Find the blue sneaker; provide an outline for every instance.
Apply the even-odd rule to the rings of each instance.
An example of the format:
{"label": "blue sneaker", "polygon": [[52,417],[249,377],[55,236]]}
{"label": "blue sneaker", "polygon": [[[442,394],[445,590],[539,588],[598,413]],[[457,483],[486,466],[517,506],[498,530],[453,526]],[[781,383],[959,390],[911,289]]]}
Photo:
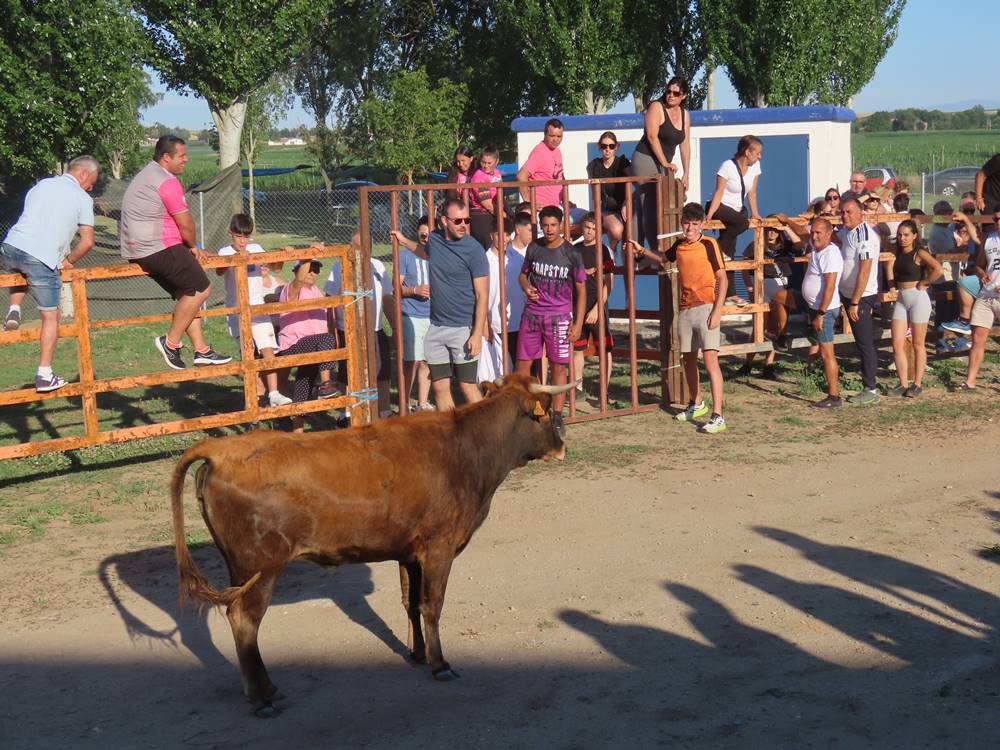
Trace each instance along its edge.
{"label": "blue sneaker", "polygon": [[940,325],[941,329],[953,332],[965,336],[971,335],[971,327],[969,323],[961,320],[956,319],[956,320],[945,322]]}
{"label": "blue sneaker", "polygon": [[964,336],[958,336],[952,340],[952,345],[951,350],[954,352],[961,352],[970,350],[972,346],[972,343],[970,339]]}
{"label": "blue sneaker", "polygon": [[940,339],[936,343],[935,348],[936,354],[945,354],[953,352],[952,344],[952,340],[948,339]]}

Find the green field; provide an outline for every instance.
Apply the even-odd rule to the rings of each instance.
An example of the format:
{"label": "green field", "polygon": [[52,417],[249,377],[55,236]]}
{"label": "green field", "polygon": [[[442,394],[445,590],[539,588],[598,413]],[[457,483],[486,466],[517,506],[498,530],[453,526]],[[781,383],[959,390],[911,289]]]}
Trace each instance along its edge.
{"label": "green field", "polygon": [[[323,181],[314,156],[301,146],[272,146],[264,149],[255,168],[286,167],[307,164],[315,168],[282,175],[260,177],[256,188],[264,190],[291,190],[323,187]],[[185,187],[206,181],[218,172],[218,153],[210,148],[207,143],[192,142],[188,149],[189,160],[184,174],[181,179]]]}
{"label": "green field", "polygon": [[1000,152],[1000,130],[975,130],[971,131],[934,131],[914,132],[852,133],[852,160],[855,168],[884,165],[893,168],[899,176],[910,181],[911,187],[919,189],[921,174],[958,166],[980,166],[992,155]]}

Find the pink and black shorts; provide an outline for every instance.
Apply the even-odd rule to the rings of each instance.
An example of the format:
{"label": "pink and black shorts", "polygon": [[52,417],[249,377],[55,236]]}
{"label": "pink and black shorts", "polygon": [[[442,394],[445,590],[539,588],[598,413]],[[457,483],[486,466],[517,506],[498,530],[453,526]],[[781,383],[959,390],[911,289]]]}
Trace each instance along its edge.
{"label": "pink and black shorts", "polygon": [[543,350],[550,361],[557,364],[568,364],[572,345],[566,341],[573,317],[569,314],[542,316],[525,312],[522,316],[517,345],[517,360],[537,360],[542,358]]}

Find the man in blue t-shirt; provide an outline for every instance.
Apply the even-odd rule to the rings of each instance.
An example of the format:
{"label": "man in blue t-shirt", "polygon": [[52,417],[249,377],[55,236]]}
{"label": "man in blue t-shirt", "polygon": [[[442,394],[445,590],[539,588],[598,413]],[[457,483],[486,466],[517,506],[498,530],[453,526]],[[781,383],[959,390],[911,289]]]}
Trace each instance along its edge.
{"label": "man in blue t-shirt", "polygon": [[481,400],[482,396],[477,385],[478,360],[486,325],[489,267],[483,246],[469,235],[469,209],[462,200],[455,198],[446,200],[442,207],[444,229],[431,232],[424,247],[429,258],[430,300],[430,323],[424,342],[424,354],[428,365],[438,411],[451,409],[455,407],[451,392],[451,376],[457,375],[463,397],[470,403]]}

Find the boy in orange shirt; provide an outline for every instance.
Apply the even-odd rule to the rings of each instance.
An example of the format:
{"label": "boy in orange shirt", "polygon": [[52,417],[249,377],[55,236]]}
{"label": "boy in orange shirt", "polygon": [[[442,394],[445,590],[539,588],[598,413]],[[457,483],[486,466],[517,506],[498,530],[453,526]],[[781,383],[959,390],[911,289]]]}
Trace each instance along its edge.
{"label": "boy in orange shirt", "polygon": [[685,376],[692,398],[685,410],[675,416],[680,421],[692,421],[708,412],[710,407],[701,399],[698,366],[698,350],[702,352],[710,382],[713,410],[708,421],[701,427],[701,431],[714,434],[726,430],[726,423],[723,414],[723,378],[718,359],[718,352],[721,345],[721,310],[727,294],[727,280],[723,258],[716,240],[701,233],[705,218],[704,208],[699,203],[687,203],[682,210],[681,221],[683,236],[664,254],[646,249],[634,241],[628,243],[635,257],[647,256],[663,264],[667,262],[676,264],[680,285],[679,318],[680,343]]}

